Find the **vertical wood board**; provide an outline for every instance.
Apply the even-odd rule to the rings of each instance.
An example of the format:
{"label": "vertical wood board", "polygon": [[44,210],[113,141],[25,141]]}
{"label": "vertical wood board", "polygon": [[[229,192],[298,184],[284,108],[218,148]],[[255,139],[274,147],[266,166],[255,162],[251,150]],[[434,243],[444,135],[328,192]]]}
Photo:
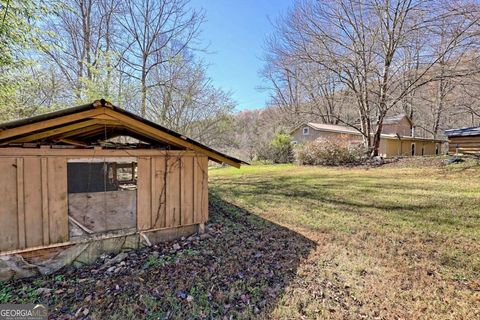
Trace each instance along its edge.
{"label": "vertical wood board", "polygon": [[166,179],[167,175],[166,160],[164,157],[156,157],[152,159],[152,171],[154,171],[152,178],[152,228],[161,228],[166,227]]}
{"label": "vertical wood board", "polygon": [[17,162],[16,158],[0,158],[0,171],[2,175],[2,183],[0,183],[0,193],[2,196],[2,204],[0,207],[0,250],[10,250],[17,249],[19,244],[18,237],[18,223],[17,190]]}
{"label": "vertical wood board", "polygon": [[137,228],[140,230],[147,230],[152,228],[152,169],[151,171],[152,159],[149,157],[138,157],[138,166],[137,195]]}
{"label": "vertical wood board", "polygon": [[49,157],[47,163],[48,190],[49,224],[49,237],[50,243],[54,243],[63,242],[68,240],[68,205],[67,182],[67,160],[63,157]]}
{"label": "vertical wood board", "polygon": [[181,200],[180,196],[181,190],[180,180],[181,176],[180,172],[181,168],[181,161],[180,157],[175,156],[167,158],[167,167],[166,192],[166,222],[165,227],[170,227],[179,226],[181,222]]}
{"label": "vertical wood board", "polygon": [[17,210],[18,218],[17,216],[18,222],[18,249],[24,249],[26,245],[25,224],[25,205],[24,182],[24,158],[17,158],[16,164],[17,172],[17,183],[16,187],[17,193]]}
{"label": "vertical wood board", "polygon": [[43,242],[42,197],[41,165],[41,161],[40,157],[24,157],[24,191],[25,219],[26,241],[26,247],[42,246]]}
{"label": "vertical wood board", "polygon": [[194,219],[194,223],[203,223],[208,215],[208,177],[207,173],[208,169],[208,159],[209,158],[205,157],[198,156],[194,158]]}
{"label": "vertical wood board", "polygon": [[194,219],[194,157],[189,156],[181,157],[181,183],[180,181],[181,189],[181,225],[189,225],[193,223]]}

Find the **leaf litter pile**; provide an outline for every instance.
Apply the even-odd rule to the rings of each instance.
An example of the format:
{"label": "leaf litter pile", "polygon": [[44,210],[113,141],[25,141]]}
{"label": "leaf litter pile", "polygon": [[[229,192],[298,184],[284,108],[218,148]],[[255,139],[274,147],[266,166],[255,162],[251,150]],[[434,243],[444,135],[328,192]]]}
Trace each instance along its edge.
{"label": "leaf litter pile", "polygon": [[290,230],[248,213],[215,197],[210,198],[210,218],[204,235],[194,235],[185,239],[103,257],[93,264],[79,268],[67,267],[52,275],[3,283],[0,287],[0,303],[26,303],[39,302],[48,304],[50,319],[209,319],[214,318],[227,319],[267,317],[285,292],[285,288],[295,277],[299,266],[316,246],[314,242]]}

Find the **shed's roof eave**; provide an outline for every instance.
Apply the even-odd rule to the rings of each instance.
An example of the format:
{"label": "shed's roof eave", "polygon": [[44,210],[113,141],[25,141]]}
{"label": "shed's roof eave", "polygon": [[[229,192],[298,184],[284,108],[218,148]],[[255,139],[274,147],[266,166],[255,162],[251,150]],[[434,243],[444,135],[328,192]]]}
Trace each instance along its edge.
{"label": "shed's roof eave", "polygon": [[445,135],[448,137],[454,137],[471,136],[475,136],[480,135],[480,126],[476,127],[467,127],[451,129],[445,130]]}
{"label": "shed's roof eave", "polygon": [[[206,150],[211,154],[218,155],[218,158],[224,158],[239,165],[248,163],[242,160],[233,157],[216,150],[184,135],[162,126],[128,111],[112,105],[103,99],[91,103],[68,108],[19,120],[12,121],[0,124],[0,131],[4,131],[26,125],[32,124],[81,112],[93,109],[102,108],[108,108],[154,128],[186,142],[191,145],[195,146],[201,150]],[[212,156],[211,160],[219,161],[216,157]]]}

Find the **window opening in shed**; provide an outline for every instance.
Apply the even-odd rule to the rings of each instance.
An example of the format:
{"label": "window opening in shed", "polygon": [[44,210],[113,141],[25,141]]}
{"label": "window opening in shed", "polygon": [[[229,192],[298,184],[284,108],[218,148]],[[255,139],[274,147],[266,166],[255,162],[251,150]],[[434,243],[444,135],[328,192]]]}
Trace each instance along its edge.
{"label": "window opening in shed", "polygon": [[68,196],[69,228],[70,239],[80,238],[95,234],[121,230],[131,231],[136,229],[137,177],[137,158],[95,158],[93,159],[72,159],[68,161],[67,168]]}

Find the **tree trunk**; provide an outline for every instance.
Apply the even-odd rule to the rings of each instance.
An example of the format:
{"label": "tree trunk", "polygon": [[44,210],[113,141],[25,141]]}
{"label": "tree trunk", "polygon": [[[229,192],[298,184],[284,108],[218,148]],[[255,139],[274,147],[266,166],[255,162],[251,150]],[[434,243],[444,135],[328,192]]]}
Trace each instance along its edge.
{"label": "tree trunk", "polygon": [[141,100],[140,115],[143,117],[147,116],[146,115],[146,94],[147,96],[146,80],[144,74],[141,79]]}

